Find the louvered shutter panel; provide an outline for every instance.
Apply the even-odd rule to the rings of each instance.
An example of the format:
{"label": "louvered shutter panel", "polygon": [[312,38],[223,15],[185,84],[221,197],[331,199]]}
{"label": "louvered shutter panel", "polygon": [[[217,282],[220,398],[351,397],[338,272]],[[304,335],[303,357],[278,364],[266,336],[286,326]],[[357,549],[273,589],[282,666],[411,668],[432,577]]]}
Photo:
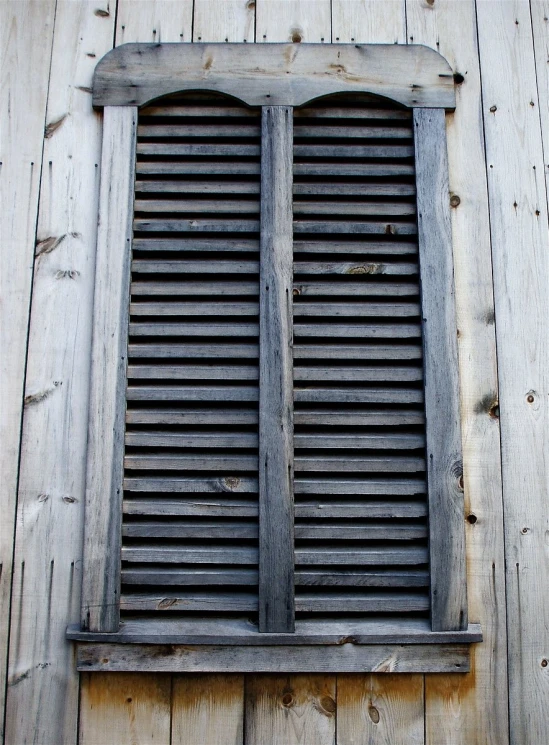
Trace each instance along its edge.
{"label": "louvered shutter panel", "polygon": [[426,615],[429,608],[427,501],[424,458],[425,428],[413,141],[411,112],[382,100],[355,97],[295,111],[294,140],[294,330],[296,609],[300,619],[312,614],[341,618],[382,614]]}
{"label": "louvered shutter panel", "polygon": [[129,340],[122,553],[121,617],[160,612],[223,616],[257,612],[258,470],[258,349],[260,112],[230,103],[226,98],[194,95],[166,100],[139,112]]}
{"label": "louvered shutter panel", "polygon": [[[163,613],[223,617],[243,614],[256,619],[258,598],[258,362],[260,162],[260,112],[215,97],[194,95],[172,99],[142,110],[139,116],[129,341],[123,522],[121,616]],[[428,615],[427,493],[424,456],[425,430],[413,140],[410,111],[364,96],[294,111],[294,389],[296,618],[315,616],[338,618],[389,614]]]}

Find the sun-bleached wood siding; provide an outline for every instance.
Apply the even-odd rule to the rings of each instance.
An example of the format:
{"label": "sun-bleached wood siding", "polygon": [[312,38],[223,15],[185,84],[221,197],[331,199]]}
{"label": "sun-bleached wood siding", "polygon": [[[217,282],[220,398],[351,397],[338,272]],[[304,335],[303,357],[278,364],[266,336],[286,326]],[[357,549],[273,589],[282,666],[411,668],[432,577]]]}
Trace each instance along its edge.
{"label": "sun-bleached wood siding", "polygon": [[[549,637],[547,526],[549,361],[545,318],[549,309],[547,205],[549,2],[543,0],[119,0],[24,0],[0,3],[1,88],[14,90],[2,99],[0,176],[2,212],[1,468],[0,685],[7,674],[5,743],[52,745],[147,743],[198,745],[378,745],[542,745],[548,741]],[[76,673],[73,648],[65,639],[65,625],[79,620],[89,376],[102,116],[91,109],[90,87],[95,63],[113,46],[132,41],[418,43],[432,47],[446,57],[457,74],[457,109],[447,119],[465,487],[469,619],[482,624],[484,643],[474,646],[471,673],[463,675],[177,675]]]}

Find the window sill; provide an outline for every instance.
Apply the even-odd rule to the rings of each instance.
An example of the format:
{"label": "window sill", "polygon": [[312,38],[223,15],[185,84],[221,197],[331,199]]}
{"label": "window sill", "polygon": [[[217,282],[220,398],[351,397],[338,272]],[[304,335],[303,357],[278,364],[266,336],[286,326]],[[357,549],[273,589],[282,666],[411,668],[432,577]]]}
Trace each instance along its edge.
{"label": "window sill", "polygon": [[243,620],[221,623],[209,620],[198,620],[193,622],[169,621],[156,622],[135,620],[124,624],[117,633],[85,632],[73,625],[67,629],[67,638],[77,642],[77,670],[82,671],[189,672],[316,672],[437,673],[468,672],[470,668],[470,644],[482,641],[480,625],[472,624],[463,632],[432,632],[425,621],[403,622],[350,622],[345,624],[313,621],[298,622],[295,634],[260,634],[250,622]]}

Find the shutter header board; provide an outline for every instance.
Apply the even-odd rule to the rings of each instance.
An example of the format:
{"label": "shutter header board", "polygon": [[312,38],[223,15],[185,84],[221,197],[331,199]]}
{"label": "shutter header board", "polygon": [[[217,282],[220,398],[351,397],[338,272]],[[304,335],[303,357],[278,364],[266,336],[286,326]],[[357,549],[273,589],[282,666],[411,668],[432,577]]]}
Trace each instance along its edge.
{"label": "shutter header board", "polygon": [[444,58],[433,50],[421,45],[271,44],[155,44],[133,43],[119,46],[103,57],[96,67],[93,85],[93,103],[94,107],[113,106],[141,106],[154,99],[181,91],[203,91],[220,92],[234,97],[251,106],[273,105],[300,106],[314,99],[336,93],[369,93],[389,98],[408,107],[455,108],[455,95],[452,69]]}

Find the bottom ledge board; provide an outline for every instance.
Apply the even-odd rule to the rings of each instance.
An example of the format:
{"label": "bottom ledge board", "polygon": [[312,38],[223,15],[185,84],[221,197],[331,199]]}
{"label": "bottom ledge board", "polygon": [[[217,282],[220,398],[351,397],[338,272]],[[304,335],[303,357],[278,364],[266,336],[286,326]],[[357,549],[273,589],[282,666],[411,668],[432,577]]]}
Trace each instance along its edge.
{"label": "bottom ledge board", "polygon": [[318,672],[433,673],[470,672],[470,644],[414,645],[357,645],[350,643],[335,647],[303,646],[265,646],[243,647],[207,645],[194,646],[182,645],[143,645],[81,643],[77,643],[77,670],[84,672],[94,671],[109,672],[210,672],[227,673],[236,672],[311,673]]}

